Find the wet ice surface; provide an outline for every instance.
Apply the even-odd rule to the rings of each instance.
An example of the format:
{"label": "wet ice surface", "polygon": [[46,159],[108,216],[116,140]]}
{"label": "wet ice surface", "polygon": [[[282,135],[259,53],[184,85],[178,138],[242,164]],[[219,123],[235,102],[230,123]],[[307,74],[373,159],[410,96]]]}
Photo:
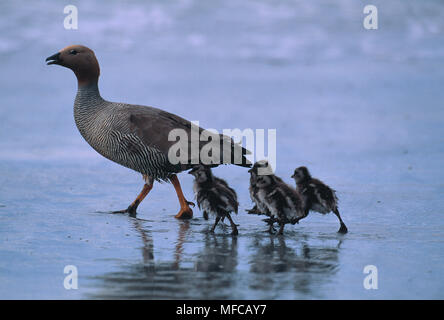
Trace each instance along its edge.
{"label": "wet ice surface", "polygon": [[[242,299],[443,298],[443,157],[443,22],[444,6],[438,1],[374,1],[380,12],[380,30],[366,32],[362,27],[362,7],[353,0],[310,3],[245,1],[241,6],[234,1],[211,5],[196,1],[131,2],[122,9],[116,1],[104,7],[93,1],[77,2],[80,14],[79,30],[72,32],[62,29],[62,8],[49,0],[32,9],[13,3],[2,3],[0,12],[10,18],[0,20],[1,35],[0,118],[0,298],[115,298]],[[241,213],[233,218],[239,225],[239,237],[231,237],[229,225],[218,227],[214,236],[207,234],[212,222],[204,221],[197,209],[191,222],[175,220],[178,204],[172,185],[158,183],[139,208],[138,219],[98,212],[125,208],[143,187],[140,175],[101,158],[82,140],[72,120],[72,106],[76,88],[73,73],[56,66],[46,67],[42,61],[68,43],[83,43],[94,48],[102,66],[101,93],[108,100],[154,105],[211,128],[277,128],[277,174],[291,184],[290,175],[296,166],[307,165],[314,175],[338,190],[341,214],[350,231],[345,237],[336,234],[339,225],[334,215],[323,216],[314,213],[294,226],[287,226],[283,237],[269,236],[259,217],[244,213],[251,205],[248,193],[248,173],[242,168],[223,166],[213,172],[228,181],[238,192]],[[64,290],[64,266],[76,265],[79,272],[79,290]],[[379,290],[364,290],[364,266],[376,265],[379,272]],[[192,199],[192,176],[179,175],[186,197]]]}

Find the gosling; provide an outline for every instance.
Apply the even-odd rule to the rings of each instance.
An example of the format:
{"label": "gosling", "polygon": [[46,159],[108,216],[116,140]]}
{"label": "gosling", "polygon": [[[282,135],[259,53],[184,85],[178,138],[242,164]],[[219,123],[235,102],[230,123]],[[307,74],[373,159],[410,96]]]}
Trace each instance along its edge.
{"label": "gosling", "polygon": [[305,205],[305,215],[308,215],[310,210],[315,211],[322,214],[326,214],[332,212],[336,215],[340,223],[340,228],[337,232],[344,234],[349,231],[341,218],[338,208],[338,199],[336,195],[336,191],[328,186],[320,180],[313,178],[306,167],[302,166],[295,169],[294,173],[291,177],[295,180],[298,192],[301,194],[304,199]]}
{"label": "gosling", "polygon": [[227,182],[222,179],[215,177],[212,173],[211,168],[203,165],[197,165],[190,170],[189,174],[193,175],[195,179],[193,188],[199,209],[203,211],[203,215],[206,220],[208,219],[208,214],[216,215],[215,222],[210,232],[213,233],[220,220],[226,217],[229,221],[232,229],[232,235],[238,235],[238,230],[230,215],[231,212],[238,213],[238,204],[236,191],[228,186]]}
{"label": "gosling", "polygon": [[270,166],[267,161],[262,160],[255,163],[252,169],[249,170],[251,175],[250,180],[250,195],[255,205],[252,209],[247,212],[251,213],[260,214],[270,217],[264,220],[270,225],[268,232],[273,233],[273,226],[274,222],[278,223],[280,228],[278,232],[279,236],[283,234],[285,224],[289,223],[293,224],[298,223],[299,220],[305,217],[304,206],[304,201],[301,195],[293,188],[287,184],[280,178],[273,174]]}

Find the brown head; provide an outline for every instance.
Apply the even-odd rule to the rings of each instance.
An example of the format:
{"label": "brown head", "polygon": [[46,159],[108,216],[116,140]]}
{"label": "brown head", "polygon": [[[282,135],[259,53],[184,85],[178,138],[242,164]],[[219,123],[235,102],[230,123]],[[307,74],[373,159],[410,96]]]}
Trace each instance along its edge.
{"label": "brown head", "polygon": [[48,65],[55,64],[69,68],[74,72],[78,80],[79,87],[91,84],[97,83],[100,73],[99,65],[94,53],[91,49],[81,45],[71,45],[61,50],[57,53],[51,56],[46,59]]}

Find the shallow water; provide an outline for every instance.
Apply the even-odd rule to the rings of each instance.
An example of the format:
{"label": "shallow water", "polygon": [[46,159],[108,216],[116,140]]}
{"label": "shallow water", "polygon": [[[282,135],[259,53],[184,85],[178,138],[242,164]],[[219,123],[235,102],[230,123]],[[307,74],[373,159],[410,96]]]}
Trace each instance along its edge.
{"label": "shallow water", "polygon": [[[113,298],[242,299],[443,299],[443,261],[444,129],[443,89],[444,43],[442,39],[444,6],[440,1],[372,1],[379,9],[379,30],[369,32],[362,28],[362,5],[354,1],[223,1],[211,3],[199,1],[128,1],[123,7],[120,2],[72,1],[79,9],[79,30],[63,30],[63,6],[55,1],[38,1],[30,8],[20,1],[0,3],[0,175],[0,298],[53,299]],[[229,225],[218,227],[214,236],[207,233],[212,223],[204,220],[197,209],[191,221],[176,221],[178,205],[172,185],[158,183],[140,207],[137,219],[122,215],[110,215],[99,212],[125,208],[143,187],[141,176],[98,156],[82,139],[71,116],[76,84],[71,71],[43,64],[45,58],[70,43],[82,43],[94,48],[101,64],[101,93],[106,99],[157,106],[211,128],[277,129],[277,173],[291,184],[290,175],[296,166],[304,165],[338,191],[341,214],[350,231],[344,236],[336,234],[339,225],[334,215],[312,214],[295,226],[287,226],[284,237],[270,236],[260,218],[244,213],[252,206],[248,193],[248,173],[242,168],[223,166],[213,172],[228,181],[238,192],[241,209],[235,220],[239,225],[239,237],[231,237]],[[79,276],[79,290],[64,290],[65,265],[76,265]],[[378,267],[378,290],[366,290],[363,285],[365,265]],[[179,175],[186,197],[192,199],[192,176]]]}

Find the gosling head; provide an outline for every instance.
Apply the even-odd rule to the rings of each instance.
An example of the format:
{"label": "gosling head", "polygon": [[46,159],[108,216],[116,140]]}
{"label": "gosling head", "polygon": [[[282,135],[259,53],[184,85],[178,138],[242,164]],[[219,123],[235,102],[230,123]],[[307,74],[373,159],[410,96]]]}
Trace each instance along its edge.
{"label": "gosling head", "polygon": [[55,64],[66,67],[72,70],[75,74],[77,78],[79,86],[83,86],[91,84],[97,83],[100,73],[100,67],[94,52],[90,49],[81,45],[72,45],[64,48],[55,54],[47,58],[46,57],[47,65]]}
{"label": "gosling head", "polygon": [[197,165],[193,167],[188,173],[194,176],[196,182],[201,183],[210,182],[212,179],[212,173],[210,168],[203,165]]}
{"label": "gosling head", "polygon": [[301,167],[296,168],[293,175],[292,174],[291,178],[294,178],[296,183],[298,183],[311,178],[311,176],[308,170],[305,166],[301,166]]}
{"label": "gosling head", "polygon": [[267,160],[261,160],[254,163],[254,164],[252,168],[247,171],[251,173],[251,175],[268,175],[273,174],[273,170],[272,170],[271,166]]}

